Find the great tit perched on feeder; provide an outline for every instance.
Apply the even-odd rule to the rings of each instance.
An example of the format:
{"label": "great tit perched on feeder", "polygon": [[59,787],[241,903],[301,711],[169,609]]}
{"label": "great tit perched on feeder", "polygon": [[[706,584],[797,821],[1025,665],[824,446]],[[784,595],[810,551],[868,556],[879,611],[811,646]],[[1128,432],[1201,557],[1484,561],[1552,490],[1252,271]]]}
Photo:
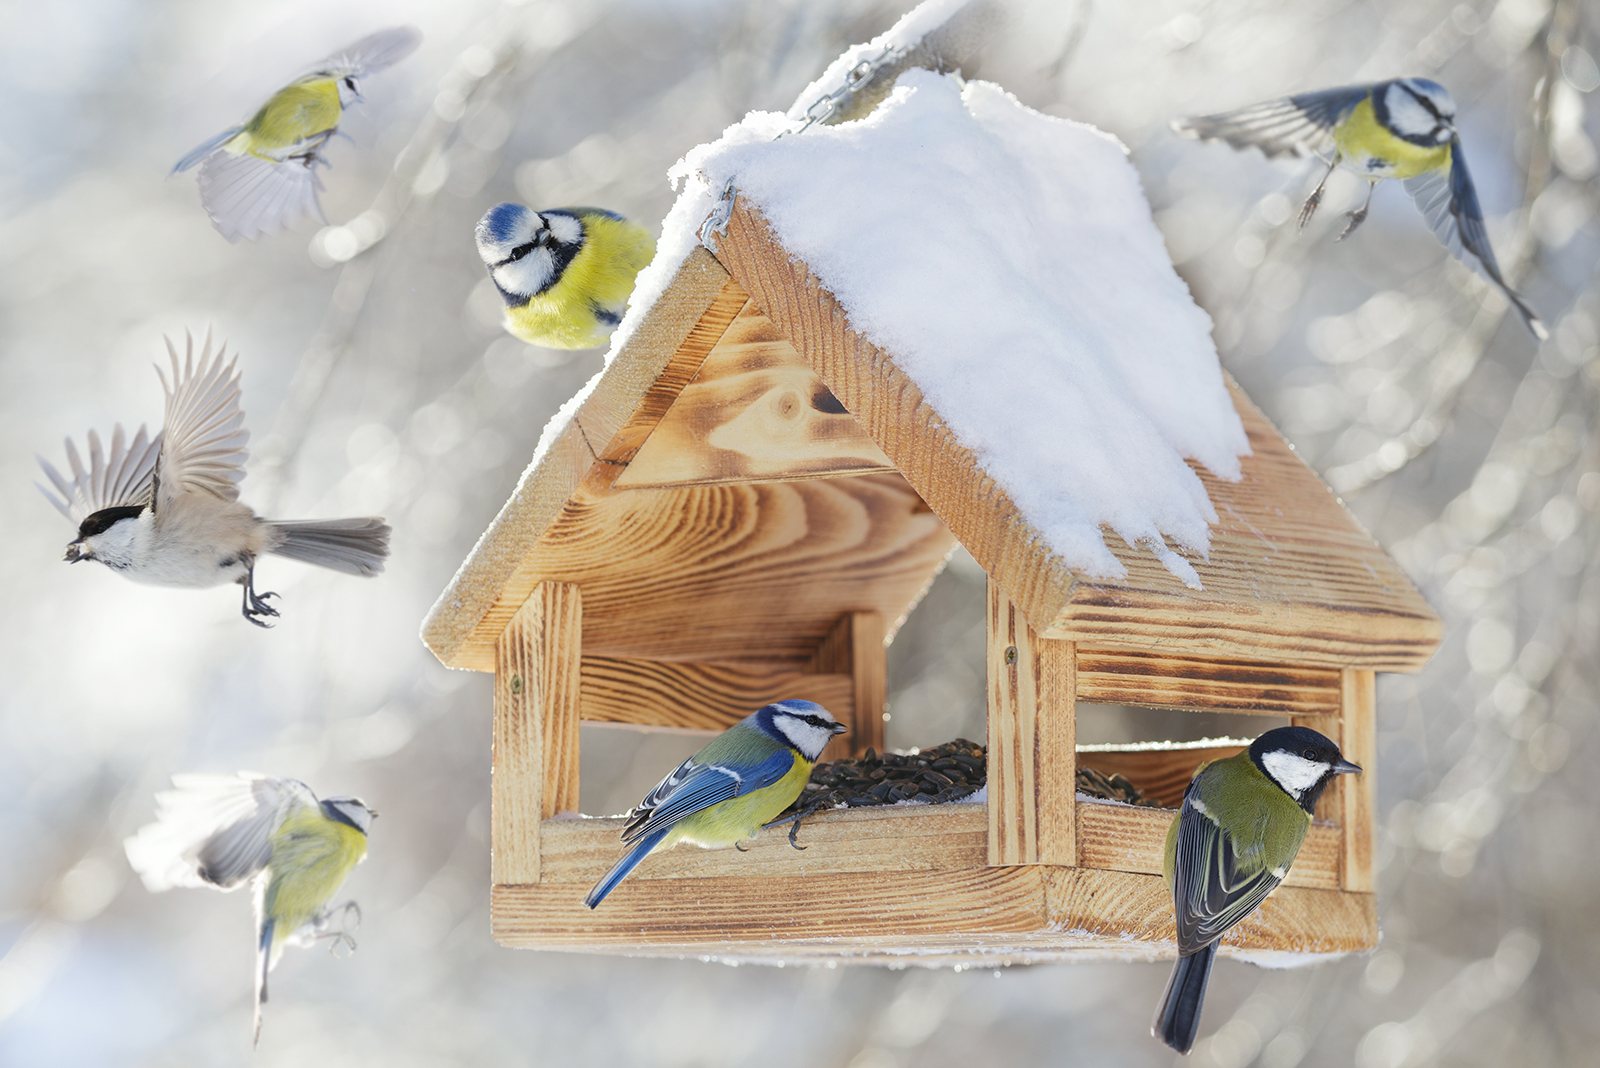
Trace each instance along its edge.
{"label": "great tit perched on feeder", "polygon": [[1504,293],[1536,337],[1542,340],[1549,334],[1541,320],[1503,278],[1489,240],[1475,186],[1468,171],[1455,123],[1456,106],[1449,92],[1435,81],[1419,78],[1403,79],[1310,92],[1268,101],[1221,114],[1178,119],[1172,124],[1176,133],[1207,140],[1222,140],[1236,148],[1258,147],[1269,158],[1289,154],[1319,157],[1329,168],[1302,208],[1298,221],[1303,228],[1320,203],[1327,178],[1340,166],[1369,180],[1368,196],[1360,208],[1347,214],[1342,240],[1365,220],[1375,185],[1384,178],[1400,179],[1437,237],[1456,258],[1486,277]]}
{"label": "great tit perched on feeder", "polygon": [[585,902],[592,910],[650,853],[685,841],[706,848],[723,848],[753,837],[800,796],[813,766],[831,738],[846,731],[822,705],[806,700],[785,700],[765,706],[716,737],[656,785],[633,810],[621,840],[631,848],[586,896]]}
{"label": "great tit perched on feeder", "polygon": [[504,302],[505,329],[523,341],[551,349],[587,349],[603,345],[620,322],[639,271],[653,259],[656,243],[645,229],[618,214],[598,208],[569,208],[534,211],[520,204],[502,203],[490,209],[475,226],[476,247]]}
{"label": "great tit perched on feeder", "polygon": [[1312,812],[1326,785],[1337,775],[1363,770],[1343,758],[1337,746],[1322,734],[1304,727],[1284,727],[1265,732],[1244,752],[1203,765],[1186,790],[1178,816],[1173,819],[1166,841],[1164,872],[1174,900],[1179,954],[1151,1032],[1179,1053],[1188,1053],[1194,1043],[1217,940],[1254,910],[1286,876],[1310,827]]}
{"label": "great tit perched on feeder", "polygon": [[355,866],[366,857],[368,831],[376,812],[354,797],[340,796],[319,800],[303,782],[242,772],[235,775],[183,774],[173,776],[174,790],[157,794],[157,819],[124,842],[129,862],[151,892],[160,892],[172,887],[211,887],[226,891],[253,880],[257,936],[255,977],[254,1042],[259,1042],[262,1004],[267,1000],[267,977],[287,944],[309,945],[325,937],[354,949],[354,941],[342,923],[352,911],[359,921],[359,910],[353,901],[332,907],[328,904]]}
{"label": "great tit perched on feeder", "polygon": [[274,94],[247,120],[212,137],[179,160],[172,173],[183,172],[201,163],[198,183],[202,203],[217,230],[231,242],[243,237],[251,240],[297,222],[304,214],[323,219],[318,197],[321,184],[315,168],[327,165],[320,153],[337,131],[345,109],[361,99],[360,80],[405,58],[421,43],[421,33],[412,26],[383,29],[314,64],[311,70]]}
{"label": "great tit perched on feeder", "polygon": [[243,426],[237,357],[225,363],[225,345],[213,352],[209,333],[196,362],[192,336],[187,339],[183,364],[168,339],[173,383],[157,368],[167,395],[162,433],[149,441],[142,426],[129,447],[118,425],[107,460],[97,435],[90,433],[90,465],[86,471],[70,438],[66,444],[72,478],[70,482],[42,457],[38,460],[60,497],[39,485],[51,503],[78,527],[77,537],[66,546],[65,561],[95,560],[135,581],[154,585],[203,588],[234,582],[243,587],[243,615],[263,628],[262,618],[279,614],[253,586],[254,565],[262,554],[271,553],[365,578],[381,573],[388,553],[389,526],[379,517],[300,521],[267,521],[238,501],[249,433]]}

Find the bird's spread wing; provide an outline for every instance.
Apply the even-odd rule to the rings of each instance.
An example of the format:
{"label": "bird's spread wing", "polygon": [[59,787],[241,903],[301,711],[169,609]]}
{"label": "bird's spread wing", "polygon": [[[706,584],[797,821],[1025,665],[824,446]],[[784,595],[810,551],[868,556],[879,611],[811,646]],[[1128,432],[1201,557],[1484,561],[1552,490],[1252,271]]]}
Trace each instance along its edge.
{"label": "bird's spread wing", "polygon": [[243,426],[237,358],[224,363],[225,347],[220,345],[213,355],[209,331],[197,364],[191,335],[186,338],[186,354],[181,366],[170,339],[167,343],[174,378],[170,384],[158,366],[167,399],[163,440],[157,472],[157,513],[181,493],[205,492],[230,501],[238,498],[238,483],[243,479],[249,433]]}
{"label": "bird's spread wing", "polygon": [[744,795],[774,784],[793,768],[795,756],[789,749],[781,749],[756,765],[740,766],[724,763],[697,764],[692,758],[679,767],[652,790],[634,811],[632,819],[624,831],[623,842],[627,844],[674,823],[686,816],[728,799]]}
{"label": "bird's spread wing", "polygon": [[157,819],[124,842],[130,863],[152,892],[175,886],[193,887],[211,885],[225,890],[234,888],[264,868],[270,859],[270,836],[292,807],[317,803],[304,783],[243,772],[234,775],[182,774],[173,776],[174,789],[157,795]]}
{"label": "bird's spread wing", "polygon": [[417,28],[410,26],[399,26],[378,31],[353,43],[314,64],[307,74],[336,74],[349,73],[358,77],[384,69],[405,58],[421,44],[422,36]]}
{"label": "bird's spread wing", "polygon": [[1256,858],[1244,859],[1237,855],[1233,841],[1214,820],[1191,805],[1192,786],[1186,795],[1180,818],[1174,876],[1174,893],[1179,951],[1186,955],[1217,939],[1255,909],[1282,880]]}
{"label": "bird's spread wing", "polygon": [[92,430],[88,434],[89,462],[86,469],[71,438],[65,442],[71,479],[62,476],[55,467],[41,457],[37,459],[56,492],[38,484],[52,504],[76,526],[93,513],[109,508],[147,504],[151,498],[153,477],[161,443],[161,434],[150,440],[145,427],[141,426],[131,443],[126,442],[121,424],[114,427],[109,455],[104,450],[99,436]]}
{"label": "bird's spread wing", "polygon": [[1451,142],[1451,164],[1447,172],[1442,168],[1403,181],[1404,185],[1436,236],[1454,256],[1486,277],[1503,292],[1516,308],[1532,332],[1541,339],[1549,335],[1541,320],[1503,278],[1487,234],[1480,204],[1457,137]]}
{"label": "bird's spread wing", "polygon": [[198,183],[202,204],[217,230],[231,242],[243,238],[251,241],[297,223],[304,217],[325,221],[318,197],[322,182],[316,173],[320,144],[307,143],[303,150],[310,159],[293,157],[278,161],[266,159],[248,153],[234,154],[230,151],[217,151],[206,158],[200,169]]}
{"label": "bird's spread wing", "polygon": [[1236,148],[1256,147],[1269,157],[1291,154],[1299,156],[1330,156],[1334,149],[1333,130],[1369,93],[1370,86],[1349,86],[1301,94],[1264,102],[1221,114],[1184,118],[1173,121],[1174,130],[1183,135],[1207,140],[1220,139]]}

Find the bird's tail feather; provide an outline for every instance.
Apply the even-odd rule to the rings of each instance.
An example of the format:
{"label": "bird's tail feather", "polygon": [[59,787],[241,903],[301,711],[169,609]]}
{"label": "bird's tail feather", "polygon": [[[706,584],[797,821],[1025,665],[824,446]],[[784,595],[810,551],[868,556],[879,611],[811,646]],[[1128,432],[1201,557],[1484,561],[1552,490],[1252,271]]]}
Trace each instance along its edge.
{"label": "bird's tail feather", "polygon": [[262,1005],[268,1000],[267,985],[267,977],[272,963],[272,946],[275,922],[271,917],[262,920],[258,946],[258,951],[255,988],[253,1026],[253,1048],[258,1047],[262,1021]]}
{"label": "bird's tail feather", "polygon": [[664,828],[643,838],[632,847],[594,887],[585,898],[585,904],[593,910],[664,838],[670,828]]}
{"label": "bird's tail feather", "polygon": [[1180,957],[1174,967],[1152,1028],[1152,1034],[1180,1053],[1187,1054],[1193,1046],[1197,1032],[1205,993],[1216,947],[1214,942],[1191,955]]}
{"label": "bird's tail feather", "polygon": [[189,169],[215,151],[242,131],[243,126],[234,126],[221,132],[198,146],[178,161],[171,173],[175,174]]}
{"label": "bird's tail feather", "polygon": [[269,550],[274,554],[358,576],[369,577],[382,572],[389,552],[388,543],[391,529],[380,516],[320,521],[272,521],[270,525],[283,540]]}

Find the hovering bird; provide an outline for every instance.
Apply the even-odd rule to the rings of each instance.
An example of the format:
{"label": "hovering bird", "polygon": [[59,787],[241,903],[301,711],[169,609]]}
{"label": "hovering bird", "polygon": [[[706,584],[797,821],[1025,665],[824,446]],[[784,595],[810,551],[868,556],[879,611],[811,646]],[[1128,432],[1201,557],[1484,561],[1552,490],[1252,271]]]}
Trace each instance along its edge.
{"label": "hovering bird", "polygon": [[305,521],[266,521],[238,500],[238,483],[243,479],[249,434],[243,425],[236,357],[224,364],[225,345],[213,352],[209,332],[196,364],[192,335],[186,338],[186,354],[181,369],[175,347],[167,340],[173,383],[157,368],[166,392],[165,426],[152,441],[143,426],[128,445],[120,425],[114,429],[110,457],[105,457],[97,434],[89,434],[90,464],[86,471],[71,438],[65,441],[72,478],[67,479],[41,457],[38,461],[60,496],[38,484],[52,504],[78,527],[77,537],[67,545],[66,561],[95,560],[136,581],[156,585],[201,588],[236,582],[243,587],[243,615],[249,621],[265,628],[263,618],[280,614],[266,602],[275,593],[255,593],[253,571],[260,555],[270,553],[367,578],[382,572],[391,528],[379,517]]}
{"label": "hovering bird", "polygon": [[407,57],[421,42],[421,33],[412,26],[400,26],[379,31],[314,64],[311,70],[275,93],[250,119],[217,134],[180,159],[173,169],[174,174],[200,164],[199,185],[202,203],[217,230],[232,243],[241,237],[251,240],[295,223],[304,215],[323,220],[318,194],[322,186],[315,167],[327,164],[320,153],[337,131],[345,108],[362,99],[359,80]]}
{"label": "hovering bird", "polygon": [[548,348],[585,349],[603,345],[620,322],[639,271],[654,257],[655,241],[644,228],[615,213],[595,208],[553,209],[537,212],[516,203],[502,203],[490,209],[477,224],[475,234],[478,251],[503,299],[506,330],[523,341]]}
{"label": "hovering bird", "polygon": [[1419,78],[1405,78],[1377,83],[1329,89],[1272,100],[1219,114],[1178,119],[1173,124],[1176,133],[1205,140],[1222,140],[1236,148],[1258,147],[1269,158],[1285,155],[1317,156],[1328,169],[1302,208],[1298,223],[1304,228],[1320,203],[1326,183],[1335,168],[1342,167],[1369,180],[1368,196],[1360,208],[1346,214],[1347,223],[1339,239],[1347,237],[1365,220],[1376,183],[1388,177],[1401,180],[1436,236],[1454,256],[1486,277],[1506,295],[1535,336],[1542,340],[1549,336],[1546,327],[1525,301],[1505,282],[1490,244],[1477,194],[1466,164],[1455,123],[1456,107],[1448,91],[1436,82]]}
{"label": "hovering bird", "polygon": [[368,832],[376,813],[356,797],[340,796],[319,800],[303,782],[240,771],[237,775],[183,774],[173,776],[174,790],[157,794],[157,819],[124,841],[124,847],[131,865],[152,893],[175,887],[212,887],[229,892],[248,880],[253,882],[257,936],[255,982],[254,1042],[259,1043],[262,1004],[267,1001],[267,976],[288,944],[307,946],[324,937],[354,949],[354,940],[343,925],[352,912],[359,923],[359,909],[352,900],[331,908],[328,904],[355,866],[366,857]]}
{"label": "hovering bird", "polygon": [[1202,765],[1187,789],[1178,815],[1172,822],[1166,841],[1164,872],[1174,900],[1179,954],[1151,1032],[1179,1053],[1188,1053],[1194,1043],[1217,940],[1254,910],[1287,875],[1310,826],[1312,812],[1326,785],[1337,775],[1363,770],[1343,758],[1337,746],[1322,734],[1304,727],[1283,727],[1261,734],[1245,752]]}
{"label": "hovering bird", "polygon": [[806,700],[788,700],[766,705],[719,735],[662,780],[634,809],[621,840],[631,848],[586,896],[585,902],[592,910],[650,853],[685,841],[707,848],[723,848],[751,838],[796,800],[809,779],[811,769],[831,737],[846,731],[823,706]]}

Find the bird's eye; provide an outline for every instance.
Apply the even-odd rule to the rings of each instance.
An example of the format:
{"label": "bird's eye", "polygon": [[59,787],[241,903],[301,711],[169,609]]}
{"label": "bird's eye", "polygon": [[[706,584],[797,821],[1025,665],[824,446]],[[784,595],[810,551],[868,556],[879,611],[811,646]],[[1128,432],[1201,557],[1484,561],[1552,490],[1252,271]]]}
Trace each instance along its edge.
{"label": "bird's eye", "polygon": [[1309,761],[1314,761],[1316,757],[1315,751],[1309,748],[1302,752],[1302,757]]}
{"label": "bird's eye", "polygon": [[353,92],[356,88],[353,76],[351,77],[347,77],[343,79],[344,85]]}
{"label": "bird's eye", "polygon": [[524,257],[535,249],[536,244],[532,242],[515,247],[510,253],[509,258],[512,261],[517,261]]}

